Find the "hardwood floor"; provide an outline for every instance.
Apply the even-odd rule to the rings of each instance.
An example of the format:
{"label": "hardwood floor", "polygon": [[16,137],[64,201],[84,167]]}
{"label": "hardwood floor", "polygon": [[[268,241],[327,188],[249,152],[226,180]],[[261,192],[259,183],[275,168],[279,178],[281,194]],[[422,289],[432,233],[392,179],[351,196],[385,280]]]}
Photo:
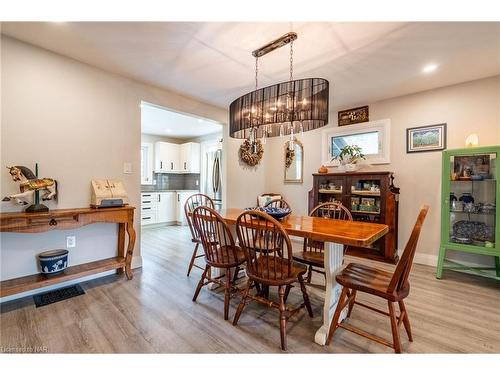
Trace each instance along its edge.
{"label": "hardwood floor", "polygon": [[[112,275],[81,284],[87,294],[37,309],[30,296],[1,304],[0,325],[0,352],[20,348],[42,348],[48,352],[91,353],[205,353],[257,353],[280,352],[279,322],[277,312],[252,303],[244,310],[237,327],[223,320],[223,293],[203,288],[195,304],[191,300],[201,270],[194,268],[190,277],[185,276],[193,247],[186,226],[142,230],[143,269],[134,271],[134,279],[128,282],[124,276]],[[409,343],[403,331],[401,335],[403,353],[500,353],[500,282],[475,276],[446,271],[442,280],[435,280],[433,267],[414,265],[410,278],[412,289],[406,303],[413,330],[414,342]],[[321,325],[322,304],[321,287],[308,287],[315,317],[311,320],[303,310],[291,320],[287,328],[288,352],[311,353],[393,353],[390,349],[343,330],[337,330],[330,347],[321,347],[313,342],[314,333]],[[390,340],[390,324],[387,318],[356,305],[350,319],[351,324]],[[361,294],[358,301],[375,303],[379,308],[386,308],[385,301]],[[292,288],[288,302],[292,304],[301,302],[300,288]],[[231,303],[230,320],[234,314],[239,298],[234,298]],[[323,284],[322,276],[314,274],[313,284]],[[349,258],[345,261],[365,262],[355,258]],[[278,291],[271,289],[271,294],[275,296]],[[393,267],[377,263],[378,267]]]}

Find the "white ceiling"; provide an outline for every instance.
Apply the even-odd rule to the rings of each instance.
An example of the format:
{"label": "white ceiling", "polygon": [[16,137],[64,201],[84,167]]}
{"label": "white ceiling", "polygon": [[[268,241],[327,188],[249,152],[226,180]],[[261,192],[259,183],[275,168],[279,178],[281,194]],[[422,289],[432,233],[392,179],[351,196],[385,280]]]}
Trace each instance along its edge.
{"label": "white ceiling", "polygon": [[168,110],[164,108],[143,102],[141,105],[141,132],[145,134],[149,134],[165,136],[173,138],[181,138],[186,139],[222,132],[222,125],[212,121]]}
{"label": "white ceiling", "polygon": [[[119,74],[176,91],[218,106],[227,108],[231,101],[254,88],[254,61],[251,51],[289,31],[298,32],[298,38],[294,44],[294,78],[321,77],[331,81],[330,98],[335,108],[351,106],[494,75],[500,74],[500,23],[449,22],[401,23],[190,23],[161,22],[157,23],[138,22],[90,23],[8,23],[2,23],[2,33]],[[260,59],[260,87],[288,79],[289,50],[285,47]],[[438,64],[438,68],[430,74],[421,73],[423,66],[430,63]]]}

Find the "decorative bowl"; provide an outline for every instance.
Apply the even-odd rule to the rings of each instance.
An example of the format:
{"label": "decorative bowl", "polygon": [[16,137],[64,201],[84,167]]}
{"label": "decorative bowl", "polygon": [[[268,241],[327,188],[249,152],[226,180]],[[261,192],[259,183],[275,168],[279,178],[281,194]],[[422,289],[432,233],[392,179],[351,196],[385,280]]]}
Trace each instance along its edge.
{"label": "decorative bowl", "polygon": [[252,207],[250,208],[245,208],[248,210],[254,210],[261,211],[266,213],[275,219],[280,220],[285,217],[291,213],[291,209],[289,208],[264,207]]}
{"label": "decorative bowl", "polygon": [[479,175],[473,175],[469,176],[471,177],[471,180],[476,181],[480,181],[484,179],[484,176],[482,175],[477,174]]}
{"label": "decorative bowl", "polygon": [[48,251],[38,254],[39,262],[42,274],[51,275],[57,274],[64,271],[67,267],[68,261],[68,250],[64,249],[58,249],[54,250]]}

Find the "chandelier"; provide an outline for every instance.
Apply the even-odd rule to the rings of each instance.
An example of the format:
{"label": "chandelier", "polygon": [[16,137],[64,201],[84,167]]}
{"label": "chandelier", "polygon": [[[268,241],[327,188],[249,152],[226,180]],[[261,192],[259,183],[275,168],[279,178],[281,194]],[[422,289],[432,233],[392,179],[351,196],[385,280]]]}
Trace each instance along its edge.
{"label": "chandelier", "polygon": [[[326,79],[318,78],[310,78],[297,80],[293,80],[293,41],[298,38],[296,33],[290,32],[251,53],[255,58],[255,90],[244,95],[233,101],[230,105],[230,136],[234,138],[248,138],[253,145],[258,138],[262,138],[262,143],[266,143],[266,138],[270,137],[290,135],[293,144],[294,134],[300,133],[322,127],[328,124],[329,88],[329,83]],[[290,44],[290,77],[288,81],[262,88],[258,88],[258,59],[264,55],[287,44]]]}

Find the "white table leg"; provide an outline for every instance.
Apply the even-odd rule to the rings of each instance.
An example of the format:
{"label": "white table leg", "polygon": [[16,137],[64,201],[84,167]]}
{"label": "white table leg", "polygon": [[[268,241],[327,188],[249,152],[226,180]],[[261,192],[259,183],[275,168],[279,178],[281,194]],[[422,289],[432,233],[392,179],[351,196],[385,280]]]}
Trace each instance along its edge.
{"label": "white table leg", "polygon": [[[315,335],[315,342],[320,345],[325,345],[329,330],[330,323],[335,311],[341,292],[341,287],[335,280],[336,273],[341,272],[343,260],[343,250],[344,246],[341,244],[327,242],[325,245],[324,258],[326,278],[326,285],[325,298],[323,312],[323,325],[318,330]],[[345,319],[347,312],[347,308],[341,313],[340,320]]]}

